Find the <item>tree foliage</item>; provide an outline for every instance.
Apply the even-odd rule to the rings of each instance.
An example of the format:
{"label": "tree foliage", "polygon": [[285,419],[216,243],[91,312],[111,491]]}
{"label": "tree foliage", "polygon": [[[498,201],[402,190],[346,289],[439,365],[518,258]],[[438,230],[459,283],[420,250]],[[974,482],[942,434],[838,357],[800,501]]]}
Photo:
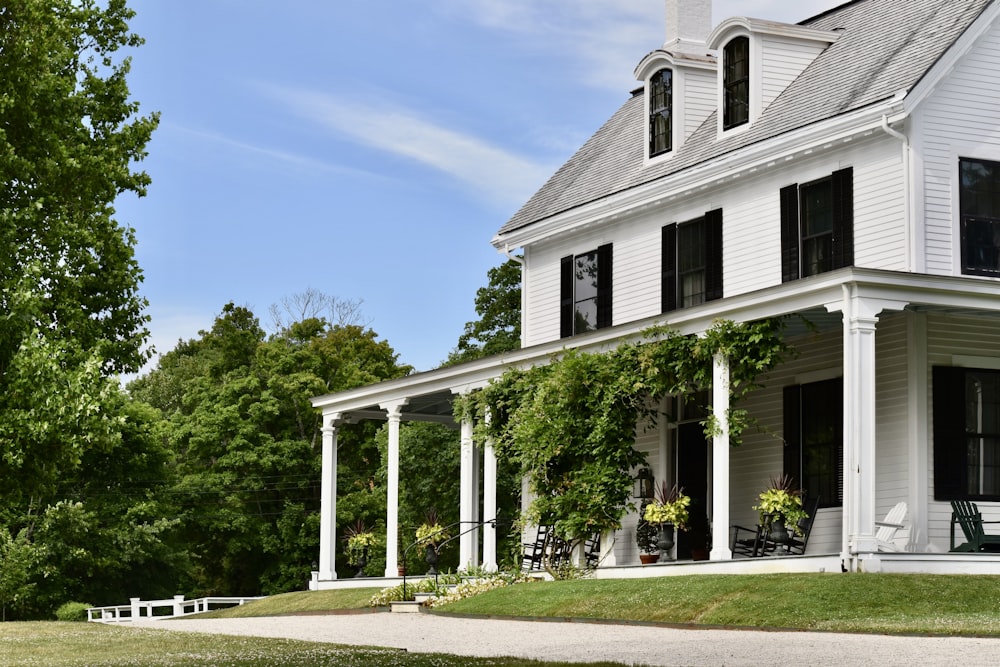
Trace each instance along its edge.
{"label": "tree foliage", "polygon": [[[302,588],[318,551],[321,456],[320,415],[311,407],[311,397],[405,375],[410,369],[397,363],[395,351],[372,331],[357,325],[331,325],[315,317],[292,323],[268,338],[252,310],[227,303],[210,330],[161,357],[158,368],[129,385],[131,394],[162,410],[167,441],[175,459],[177,482],[173,490],[182,524],[182,536],[192,555],[195,593],[272,593]],[[371,440],[375,425],[367,424],[343,429],[339,439],[345,478],[373,476],[378,466],[378,452]]]}
{"label": "tree foliage", "polygon": [[126,79],[131,61],[117,53],[122,48],[138,46],[142,40],[127,28],[133,13],[123,0],[108,0],[103,7],[94,0],[8,0],[0,10],[0,126],[0,241],[6,250],[0,258],[0,296],[7,316],[0,325],[0,374],[5,373],[27,336],[40,335],[74,341],[78,353],[85,359],[95,352],[107,371],[136,371],[145,359],[142,347],[147,335],[143,299],[137,294],[141,273],[133,254],[134,230],[119,226],[113,217],[115,197],[127,192],[143,195],[150,180],[147,174],[132,167],[145,156],[145,147],[157,123],[157,114],[138,118],[138,104],[130,100]]}
{"label": "tree foliage", "polygon": [[480,319],[467,323],[455,349],[450,353],[446,365],[464,362],[520,348],[521,324],[521,264],[514,260],[510,260],[488,271],[488,285],[477,290],[475,308]]}

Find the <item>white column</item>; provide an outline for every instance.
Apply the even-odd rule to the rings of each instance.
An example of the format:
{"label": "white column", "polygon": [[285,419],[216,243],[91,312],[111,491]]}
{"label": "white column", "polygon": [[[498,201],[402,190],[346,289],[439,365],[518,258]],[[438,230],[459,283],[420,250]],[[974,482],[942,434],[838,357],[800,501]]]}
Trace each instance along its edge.
{"label": "white column", "polygon": [[337,472],[337,426],[340,414],[323,415],[322,441],[321,491],[319,573],[319,580],[336,580],[335,560],[336,542],[336,504]]}
{"label": "white column", "polygon": [[712,547],[710,554],[710,560],[731,560],[732,556],[729,543],[730,521],[729,517],[730,495],[730,446],[728,417],[730,405],[730,383],[729,360],[725,355],[718,353],[713,356],[713,415],[719,430],[713,437],[712,450]]}
{"label": "white column", "polygon": [[877,552],[877,542],[875,538],[876,471],[876,377],[875,336],[879,313],[885,310],[902,310],[907,303],[898,301],[863,297],[857,294],[856,286],[844,286],[844,297],[842,305],[827,305],[828,310],[842,310],[844,333],[844,387],[844,484],[843,513],[844,535],[843,556],[850,560],[855,554]]}
{"label": "white column", "polygon": [[464,417],[461,423],[460,501],[459,530],[462,534],[459,540],[459,569],[464,570],[471,564],[475,564],[475,536],[473,532],[467,532],[472,526],[475,517],[474,502],[476,496],[474,467],[475,461],[473,446],[473,426],[471,420]]}
{"label": "white column", "polygon": [[379,406],[387,411],[388,437],[387,460],[387,505],[386,528],[386,562],[385,577],[397,577],[398,555],[398,521],[399,475],[399,439],[402,408],[407,404],[407,398],[397,402],[385,404]]}
{"label": "white column", "polygon": [[[487,438],[484,443],[484,466],[483,519],[488,522],[497,518],[497,460],[494,447],[494,443],[491,438]],[[483,557],[482,566],[488,572],[496,572],[498,568],[496,553],[497,543],[497,529],[494,525],[486,524],[483,529]]]}

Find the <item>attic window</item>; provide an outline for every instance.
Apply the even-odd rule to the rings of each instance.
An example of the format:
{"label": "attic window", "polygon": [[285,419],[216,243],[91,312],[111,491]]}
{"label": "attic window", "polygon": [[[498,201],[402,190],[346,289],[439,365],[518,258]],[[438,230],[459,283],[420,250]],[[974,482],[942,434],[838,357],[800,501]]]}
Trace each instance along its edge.
{"label": "attic window", "polygon": [[749,38],[742,35],[729,41],[723,49],[723,129],[729,129],[747,123],[749,119],[749,100],[750,96],[749,75],[750,64],[749,53]]}
{"label": "attic window", "polygon": [[664,69],[659,71],[650,78],[649,85],[649,153],[650,157],[670,151],[672,147],[672,104],[673,74],[670,69]]}

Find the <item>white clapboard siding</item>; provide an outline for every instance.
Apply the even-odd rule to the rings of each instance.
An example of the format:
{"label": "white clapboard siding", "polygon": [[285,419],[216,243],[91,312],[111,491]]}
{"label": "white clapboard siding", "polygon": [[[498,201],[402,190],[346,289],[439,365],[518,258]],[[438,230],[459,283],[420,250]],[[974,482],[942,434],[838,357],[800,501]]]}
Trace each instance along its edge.
{"label": "white clapboard siding", "polygon": [[854,168],[854,214],[855,266],[891,270],[905,270],[907,266],[907,241],[904,196],[904,181],[901,149],[898,142],[883,142],[872,145],[867,154],[867,159],[858,161]]}
{"label": "white clapboard siding", "polygon": [[869,268],[903,270],[906,266],[906,237],[901,168],[901,148],[898,141],[881,133],[867,140],[854,142],[839,151],[800,159],[728,182],[722,186],[603,224],[592,225],[582,232],[526,248],[524,276],[526,296],[522,335],[526,346],[559,339],[559,262],[562,257],[590,251],[605,243],[613,243],[613,324],[623,324],[659,314],[661,289],[661,229],[665,224],[686,222],[719,207],[723,212],[723,288],[726,298],[781,284],[780,188],[793,183],[805,183],[827,177],[838,169],[850,166],[854,169],[855,211],[855,264]]}
{"label": "white clapboard siding", "polygon": [[1000,115],[1000,32],[995,26],[959,63],[914,114],[914,127],[920,131],[922,138],[917,146],[920,156],[924,220],[923,239],[927,273],[951,276],[957,272],[959,245],[957,241],[957,190],[958,157],[967,157],[1000,160],[1000,135],[996,130]]}
{"label": "white clapboard siding", "polygon": [[690,137],[715,110],[717,103],[717,73],[710,71],[705,72],[692,70],[687,72],[685,76],[684,93],[684,126],[685,138]]}

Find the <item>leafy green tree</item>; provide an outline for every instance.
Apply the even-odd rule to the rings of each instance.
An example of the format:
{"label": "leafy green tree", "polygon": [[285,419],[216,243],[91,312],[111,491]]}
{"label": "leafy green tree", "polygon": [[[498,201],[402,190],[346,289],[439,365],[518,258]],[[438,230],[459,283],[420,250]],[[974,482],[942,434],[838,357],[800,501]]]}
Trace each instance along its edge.
{"label": "leafy green tree", "polygon": [[455,349],[450,353],[445,365],[464,362],[520,348],[521,324],[521,264],[514,260],[509,260],[499,266],[491,268],[488,272],[488,285],[478,289],[474,306],[480,319],[467,323]]}
{"label": "leafy green tree", "polygon": [[142,348],[147,337],[145,303],[137,291],[142,274],[134,257],[134,233],[114,220],[113,202],[122,194],[144,195],[150,177],[132,167],[145,156],[145,147],[158,121],[155,114],[141,118],[126,84],[130,61],[117,53],[123,48],[138,46],[142,40],[127,28],[133,13],[123,0],[9,0],[0,6],[0,178],[0,245],[0,301],[5,316],[0,321],[0,477],[17,483],[5,485],[0,497],[7,509],[50,490],[58,476],[75,466],[87,450],[115,447],[119,417],[105,405],[113,391],[104,376],[138,369],[147,357]]}
{"label": "leafy green tree", "polygon": [[[129,384],[129,393],[163,411],[165,435],[176,461],[177,484],[172,489],[182,521],[182,537],[193,557],[193,593],[274,593],[303,587],[318,551],[321,456],[320,415],[311,407],[311,397],[407,374],[411,368],[397,364],[395,351],[372,331],[357,325],[332,325],[317,317],[288,324],[268,338],[251,310],[228,303],[210,329],[161,357],[157,369]],[[371,440],[374,424],[345,426],[339,439],[342,453],[339,463],[346,479],[371,480],[378,465],[378,451]]]}

